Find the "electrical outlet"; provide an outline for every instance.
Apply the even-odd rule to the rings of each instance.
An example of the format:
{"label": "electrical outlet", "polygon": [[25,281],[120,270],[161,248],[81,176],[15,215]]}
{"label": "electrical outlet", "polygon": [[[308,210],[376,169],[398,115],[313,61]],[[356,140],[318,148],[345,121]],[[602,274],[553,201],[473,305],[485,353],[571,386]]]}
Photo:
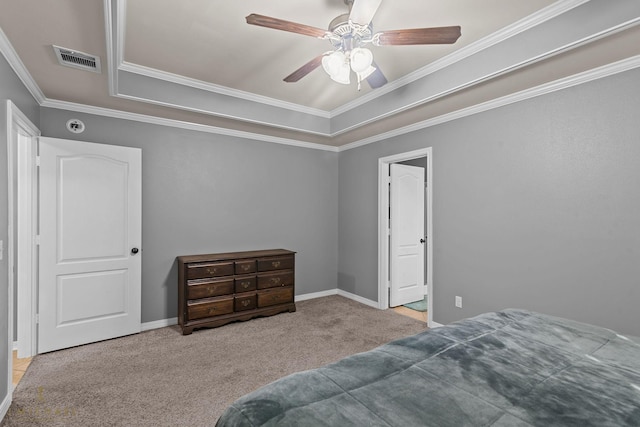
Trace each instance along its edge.
{"label": "electrical outlet", "polygon": [[460,296],[455,296],[455,307],[460,308],[462,308],[462,297]]}

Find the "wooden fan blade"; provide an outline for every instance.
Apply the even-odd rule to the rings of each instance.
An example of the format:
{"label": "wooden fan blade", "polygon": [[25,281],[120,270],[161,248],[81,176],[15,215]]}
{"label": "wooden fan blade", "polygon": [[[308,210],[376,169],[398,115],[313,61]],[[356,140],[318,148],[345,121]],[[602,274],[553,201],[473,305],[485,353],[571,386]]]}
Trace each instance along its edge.
{"label": "wooden fan blade", "polygon": [[451,26],[449,27],[442,27],[426,28],[385,31],[379,33],[379,45],[410,45],[433,44],[454,44],[461,35],[461,30],[460,26]]}
{"label": "wooden fan blade", "polygon": [[357,24],[364,25],[368,25],[372,20],[380,5],[383,0],[354,0],[354,2],[348,19]]}
{"label": "wooden fan blade", "polygon": [[256,14],[251,14],[246,17],[246,22],[249,24],[285,31],[306,35],[314,37],[322,38],[326,35],[327,31],[319,28],[293,22]]}
{"label": "wooden fan blade", "polygon": [[285,82],[292,83],[298,81],[317,68],[321,65],[324,54],[323,54],[313,59],[288,76],[283,79]]}
{"label": "wooden fan blade", "polygon": [[388,82],[386,78],[379,68],[377,64],[373,63],[372,65],[377,69],[373,73],[366,78],[367,82],[372,89],[378,88],[384,86]]}

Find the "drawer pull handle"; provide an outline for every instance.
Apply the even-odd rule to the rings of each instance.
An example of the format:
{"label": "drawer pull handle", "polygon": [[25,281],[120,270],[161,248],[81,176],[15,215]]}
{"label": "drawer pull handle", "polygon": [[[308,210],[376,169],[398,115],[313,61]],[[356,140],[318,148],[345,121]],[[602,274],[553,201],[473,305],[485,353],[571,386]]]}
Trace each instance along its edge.
{"label": "drawer pull handle", "polygon": [[280,266],[280,262],[278,261],[274,261],[273,260],[272,265],[274,268],[278,268]]}
{"label": "drawer pull handle", "polygon": [[208,314],[213,314],[215,312],[216,308],[209,308],[208,310]]}
{"label": "drawer pull handle", "polygon": [[242,286],[244,289],[248,289],[250,285],[248,282],[242,282]]}
{"label": "drawer pull handle", "polygon": [[276,295],[272,295],[271,298],[272,302],[273,300],[274,302],[279,300],[279,297]]}
{"label": "drawer pull handle", "polygon": [[247,307],[250,303],[250,300],[243,300],[241,303],[243,307]]}
{"label": "drawer pull handle", "polygon": [[241,267],[245,272],[249,270],[250,269],[250,265],[246,264],[248,265],[242,265]]}
{"label": "drawer pull handle", "polygon": [[282,278],[276,277],[272,278],[271,277],[271,282],[276,285],[280,283],[281,279]]}
{"label": "drawer pull handle", "polygon": [[217,270],[217,268],[213,267],[215,268],[207,268],[207,273],[211,275],[212,275],[216,274]]}
{"label": "drawer pull handle", "polygon": [[206,289],[209,294],[213,293],[215,288],[212,286],[207,287]]}

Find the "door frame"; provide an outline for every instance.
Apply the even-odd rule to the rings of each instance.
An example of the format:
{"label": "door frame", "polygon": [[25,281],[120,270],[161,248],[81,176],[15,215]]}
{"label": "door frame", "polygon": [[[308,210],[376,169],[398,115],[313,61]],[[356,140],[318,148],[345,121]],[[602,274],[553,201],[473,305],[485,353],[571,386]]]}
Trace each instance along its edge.
{"label": "door frame", "polygon": [[[8,200],[8,241],[6,250],[8,262],[8,340],[7,344],[8,356],[7,388],[8,396],[12,396],[13,388],[12,372],[13,368],[12,354],[14,347],[14,313],[18,314],[19,323],[29,314],[28,324],[24,326],[26,345],[33,346],[35,342],[35,324],[34,317],[31,312],[35,303],[33,289],[37,289],[37,265],[35,241],[35,235],[36,229],[29,225],[37,224],[37,211],[32,204],[33,198],[27,198],[18,206],[16,188],[18,192],[26,188],[29,194],[36,195],[32,193],[36,182],[34,178],[36,173],[35,168],[27,168],[27,173],[23,173],[19,180],[20,169],[17,164],[19,152],[32,157],[33,164],[30,166],[35,166],[35,154],[36,139],[40,134],[40,130],[18,108],[11,100],[5,100],[5,114],[4,118],[7,144]],[[28,243],[25,247],[26,255],[31,261],[27,264],[21,264],[18,272],[23,279],[20,283],[27,283],[27,286],[16,287],[16,276],[13,270],[17,268],[15,257],[18,239]],[[20,130],[29,137],[31,143],[29,147],[19,147],[13,137]],[[16,230],[18,216],[26,211],[30,219],[21,230]],[[14,305],[14,288],[18,289],[19,297],[18,304]],[[35,347],[31,347],[31,351],[35,352]],[[22,235],[23,231],[29,235]]]}
{"label": "door frame", "polygon": [[14,317],[17,321],[17,332],[16,339],[17,343],[18,357],[30,357],[37,354],[37,324],[35,320],[37,309],[38,273],[38,249],[37,245],[38,225],[38,169],[37,164],[38,148],[37,135],[27,134],[28,141],[18,141],[16,160],[17,194],[15,195],[17,203],[16,235],[17,251],[16,270],[18,274],[18,282],[16,287],[17,295],[16,313]]}
{"label": "door frame", "polygon": [[[426,193],[425,188],[426,176],[426,165],[407,164],[403,163],[389,163],[390,176],[389,194],[390,198],[389,213],[390,220],[389,225],[390,234],[389,243],[389,264],[390,268],[389,281],[389,306],[394,307],[424,299],[425,293],[429,293],[426,287],[427,280],[425,273],[426,265],[426,246],[424,238],[427,234],[425,225],[426,211]],[[416,160],[422,163],[427,159],[423,157]],[[407,226],[414,221],[416,222],[414,226]]]}
{"label": "door frame", "polygon": [[389,174],[390,164],[426,157],[427,161],[427,167],[425,171],[425,177],[427,185],[425,215],[427,216],[426,229],[427,240],[426,245],[426,263],[427,273],[425,277],[427,284],[428,304],[427,323],[430,328],[436,326],[433,320],[433,240],[432,211],[432,197],[433,179],[432,166],[433,160],[432,147],[425,148],[384,157],[378,159],[378,308],[383,309],[389,309],[389,232],[390,226],[388,217],[389,197]]}

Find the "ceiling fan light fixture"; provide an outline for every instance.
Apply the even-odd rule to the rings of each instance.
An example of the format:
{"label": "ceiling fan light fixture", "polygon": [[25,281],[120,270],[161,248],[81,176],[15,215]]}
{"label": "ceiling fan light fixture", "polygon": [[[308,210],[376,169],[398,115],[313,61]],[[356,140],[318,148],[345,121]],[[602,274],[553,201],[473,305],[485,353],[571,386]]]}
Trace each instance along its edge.
{"label": "ceiling fan light fixture", "polygon": [[350,61],[351,69],[356,73],[360,74],[369,71],[369,74],[375,70],[368,70],[372,68],[373,56],[372,52],[368,49],[359,47],[352,49],[350,56]]}
{"label": "ceiling fan light fixture", "polygon": [[332,78],[337,75],[341,73],[341,69],[346,63],[346,58],[345,54],[341,51],[335,51],[330,54],[323,57],[322,60],[322,65],[324,69]]}
{"label": "ceiling fan light fixture", "polygon": [[332,79],[333,80],[337,82],[342,84],[349,85],[350,83],[350,76],[351,70],[348,64],[345,61],[340,67],[337,73],[332,75],[330,75]]}
{"label": "ceiling fan light fixture", "polygon": [[322,59],[322,64],[323,68],[332,79],[337,82],[343,84],[350,84],[350,77],[349,75],[351,70],[349,65],[347,56],[341,51],[337,50],[328,55],[324,56]]}
{"label": "ceiling fan light fixture", "polygon": [[253,13],[245,17],[248,24],[315,37],[329,41],[335,50],[319,55],[283,79],[286,83],[296,82],[317,68],[322,64],[325,71],[334,81],[349,85],[349,75],[352,70],[358,79],[358,90],[363,79],[367,79],[369,86],[375,90],[388,82],[382,72],[373,65],[373,53],[362,46],[371,44],[374,46],[401,45],[454,44],[461,35],[461,27],[457,26],[404,29],[374,33],[372,20],[383,0],[343,0],[349,8],[349,13],[343,13],[331,21],[327,30],[307,25]]}

